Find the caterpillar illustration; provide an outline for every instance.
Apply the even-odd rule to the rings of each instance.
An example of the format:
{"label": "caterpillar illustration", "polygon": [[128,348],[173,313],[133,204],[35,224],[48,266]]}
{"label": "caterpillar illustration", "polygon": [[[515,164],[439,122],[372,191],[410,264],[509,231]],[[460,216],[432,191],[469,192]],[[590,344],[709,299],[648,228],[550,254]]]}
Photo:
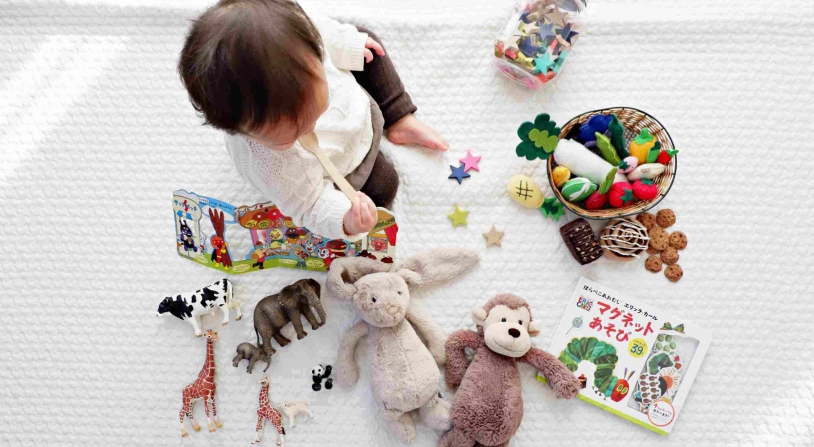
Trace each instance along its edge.
{"label": "caterpillar illustration", "polygon": [[[570,371],[575,372],[582,361],[593,363],[596,367],[594,374],[593,389],[604,398],[610,397],[618,403],[629,391],[628,379],[616,377],[613,373],[618,360],[615,347],[594,337],[572,339],[558,357]],[[630,376],[634,375],[631,370]]]}

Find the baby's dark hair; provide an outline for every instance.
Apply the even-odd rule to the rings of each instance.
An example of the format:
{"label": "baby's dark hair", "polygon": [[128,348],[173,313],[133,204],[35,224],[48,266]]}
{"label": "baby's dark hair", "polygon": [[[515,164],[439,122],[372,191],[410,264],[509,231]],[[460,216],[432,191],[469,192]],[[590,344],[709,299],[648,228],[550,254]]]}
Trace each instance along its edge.
{"label": "baby's dark hair", "polygon": [[194,20],[185,41],[178,63],[179,74],[194,107],[203,117],[206,124],[233,134],[256,131],[266,125],[286,121],[297,123],[303,109],[311,100],[311,82],[318,76],[311,61],[314,56],[321,62],[323,56],[322,41],[318,31],[301,7],[294,0],[221,0]]}

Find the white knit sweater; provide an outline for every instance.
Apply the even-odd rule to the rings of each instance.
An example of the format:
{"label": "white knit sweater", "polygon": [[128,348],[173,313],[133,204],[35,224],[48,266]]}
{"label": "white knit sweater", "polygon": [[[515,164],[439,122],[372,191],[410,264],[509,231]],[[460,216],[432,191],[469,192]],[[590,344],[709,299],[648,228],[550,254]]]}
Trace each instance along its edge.
{"label": "white knit sweater", "polygon": [[[257,188],[285,215],[291,217],[294,223],[327,238],[357,240],[365,234],[349,235],[344,232],[343,217],[350,209],[351,203],[334,185],[315,156],[303,148],[298,141],[287,151],[273,151],[246,135],[225,135],[226,147],[238,171],[244,178]],[[308,14],[321,34],[326,55],[323,64],[329,89],[329,109],[317,120],[315,130],[323,150],[343,175],[349,174],[361,163],[371,146],[373,134],[369,97],[356,82],[350,70],[364,70],[364,45],[368,36],[351,25],[341,24],[329,18]]]}

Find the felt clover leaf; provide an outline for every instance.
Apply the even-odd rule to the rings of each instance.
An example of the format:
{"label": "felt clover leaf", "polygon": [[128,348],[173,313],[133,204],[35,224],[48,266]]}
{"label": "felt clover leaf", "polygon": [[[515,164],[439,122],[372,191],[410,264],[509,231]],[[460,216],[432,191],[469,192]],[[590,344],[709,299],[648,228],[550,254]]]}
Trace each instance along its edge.
{"label": "felt clover leaf", "polygon": [[545,217],[555,219],[553,220],[558,221],[560,217],[564,215],[563,204],[556,198],[546,198],[543,203],[540,209]]}
{"label": "felt clover leaf", "polygon": [[558,137],[560,132],[560,128],[556,127],[556,123],[550,119],[549,114],[543,113],[537,116],[533,122],[524,122],[518,129],[517,133],[521,140],[516,149],[516,153],[518,157],[524,157],[528,160],[541,159],[547,159],[556,148],[559,141]]}

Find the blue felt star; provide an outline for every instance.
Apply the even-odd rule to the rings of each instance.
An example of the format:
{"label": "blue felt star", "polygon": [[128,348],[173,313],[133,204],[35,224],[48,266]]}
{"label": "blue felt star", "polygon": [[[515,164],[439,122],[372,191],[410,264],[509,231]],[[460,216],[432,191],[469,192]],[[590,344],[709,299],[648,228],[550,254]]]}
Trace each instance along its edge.
{"label": "blue felt star", "polygon": [[547,51],[540,57],[536,57],[534,60],[535,64],[535,68],[533,72],[534,74],[543,73],[547,72],[548,68],[553,64],[550,53]]}
{"label": "blue felt star", "polygon": [[457,168],[450,164],[450,166],[452,173],[448,178],[457,180],[458,183],[461,184],[463,179],[471,177],[471,175],[465,172],[465,166],[466,165],[462,164]]}
{"label": "blue felt star", "polygon": [[544,37],[549,36],[554,34],[553,28],[553,24],[551,23],[547,23],[539,28],[539,34]]}
{"label": "blue felt star", "polygon": [[534,34],[521,37],[518,46],[519,50],[527,57],[533,57],[536,52],[541,48],[542,42],[541,36],[537,34]]}

